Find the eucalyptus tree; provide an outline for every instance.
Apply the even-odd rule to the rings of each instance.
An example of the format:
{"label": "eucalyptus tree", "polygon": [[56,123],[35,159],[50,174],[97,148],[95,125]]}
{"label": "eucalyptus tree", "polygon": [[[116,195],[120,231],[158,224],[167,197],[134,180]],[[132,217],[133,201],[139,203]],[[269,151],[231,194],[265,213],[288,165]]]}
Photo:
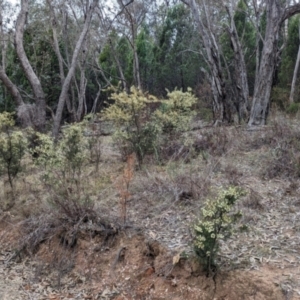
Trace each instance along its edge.
{"label": "eucalyptus tree", "polygon": [[27,20],[27,16],[29,11],[29,0],[21,0],[21,6],[20,11],[17,18],[15,30],[15,42],[16,52],[25,75],[29,82],[31,86],[34,96],[35,103],[34,120],[35,127],[39,130],[43,130],[46,122],[46,99],[44,91],[42,87],[40,78],[37,75],[31,64],[25,51],[24,44],[23,45],[25,25]]}
{"label": "eucalyptus tree", "polygon": [[10,94],[14,101],[18,109],[18,115],[23,125],[27,125],[32,126],[36,125],[37,127],[41,125],[39,120],[36,122],[34,115],[36,107],[31,105],[25,104],[23,97],[17,85],[11,79],[7,74],[7,70],[10,66],[7,66],[7,60],[8,52],[12,53],[11,52],[13,42],[13,38],[11,32],[12,23],[10,25],[10,17],[12,17],[15,12],[7,1],[0,0],[0,33],[1,45],[0,43],[1,51],[0,75],[0,79],[4,87],[3,97],[8,98],[6,91]]}
{"label": "eucalyptus tree", "polygon": [[140,89],[142,89],[142,84],[141,79],[139,58],[137,50],[136,40],[137,40],[139,30],[145,19],[150,6],[154,2],[149,0],[144,1],[138,0],[134,1],[132,0],[126,3],[126,1],[122,0],[117,0],[117,4],[118,3],[121,10],[121,13],[118,14],[117,19],[119,24],[119,28],[123,34],[127,39],[130,45],[132,50],[133,60],[133,75],[136,86]]}
{"label": "eucalyptus tree", "polygon": [[[56,65],[59,71],[61,87],[57,96],[59,98],[55,115],[53,133],[57,137],[65,102],[68,97],[70,86],[74,76],[78,64],[82,74],[84,74],[84,55],[81,47],[88,42],[86,38],[89,29],[95,7],[98,3],[98,0],[90,1],[80,1],[81,6],[75,7],[74,1],[69,1],[71,4],[68,9],[74,14],[73,17],[77,23],[78,32],[75,36],[74,48],[68,50],[71,57],[68,64],[65,53],[61,54],[61,46],[64,41],[62,37],[57,38],[56,26],[59,22],[55,15],[61,7],[59,1],[48,1],[48,8],[44,3],[36,2],[32,3],[27,0],[20,0],[20,8],[15,27],[10,30],[14,32],[14,37],[15,52],[22,69],[24,75],[30,84],[31,90],[33,94],[32,100],[24,102],[24,99],[31,95],[23,95],[17,82],[13,75],[8,76],[4,65],[1,65],[0,72],[0,80],[15,100],[17,107],[19,117],[23,120],[24,125],[34,126],[38,130],[44,130],[46,119],[46,98],[49,98],[58,85],[53,82],[56,73],[51,73],[51,69]],[[84,98],[86,82],[85,76],[81,76],[80,85],[78,94]],[[80,100],[77,112],[77,116],[82,114],[83,108],[82,100],[78,97]],[[51,36],[48,35],[52,28],[54,49],[51,54]],[[80,18],[76,18],[75,11],[77,12],[81,10]],[[52,85],[50,88],[47,82],[50,77],[52,81]],[[1,5],[1,16],[3,16],[3,5]],[[4,35],[3,25],[1,28],[1,35]],[[52,26],[50,24],[49,14],[51,16]],[[64,45],[66,49],[68,45],[67,41]],[[2,58],[5,57],[2,50]],[[57,60],[53,59],[56,54]],[[79,61],[79,57],[83,59]]]}
{"label": "eucalyptus tree", "polygon": [[[300,5],[299,1],[292,1],[270,0],[252,0],[251,6],[254,13],[252,18],[256,33],[256,63],[255,82],[253,90],[253,99],[248,123],[250,126],[255,125],[265,125],[269,108],[271,90],[273,82],[275,70],[284,45],[280,44],[280,32],[284,23],[287,19],[300,12]],[[228,95],[228,87],[222,63],[222,51],[215,28],[217,28],[213,19],[217,9],[217,3],[211,2],[209,3],[205,0],[181,0],[191,8],[197,28],[201,34],[203,46],[207,63],[211,76],[211,85],[213,96],[213,104],[216,121],[230,120],[230,103]],[[242,47],[241,38],[236,27],[233,9],[237,4],[233,1],[224,1],[218,4],[226,8],[230,21],[227,26],[230,34],[231,42],[234,51],[235,65],[235,74],[240,92],[236,93],[239,95],[238,103],[247,105],[247,94],[252,93],[247,91],[247,81],[248,71],[245,62],[245,48]],[[245,1],[245,4],[250,4]],[[233,81],[229,84],[232,85]]]}
{"label": "eucalyptus tree", "polygon": [[[78,59],[83,46],[86,40],[86,38],[93,16],[94,11],[96,6],[98,2],[97,0],[90,0],[92,1],[87,0],[84,4],[85,4],[83,8],[84,16],[83,20],[80,34],[77,39],[75,47],[73,53],[70,65],[69,65],[67,74],[64,80],[59,98],[54,120],[53,129],[53,135],[57,138],[59,132],[62,115],[65,104],[70,86],[73,77],[75,72]],[[81,84],[85,85],[85,79],[83,78],[81,83]],[[85,76],[82,73],[81,76]],[[87,50],[82,50],[85,51]],[[85,87],[80,87],[83,88]]]}
{"label": "eucalyptus tree", "polygon": [[291,89],[289,98],[289,102],[292,103],[294,102],[296,86],[296,83],[298,75],[299,68],[300,62],[300,23],[299,18],[295,19],[298,21],[296,25],[298,25],[298,43],[296,43],[296,45],[298,44],[298,47],[297,56],[293,73],[293,77],[291,85]]}
{"label": "eucalyptus tree", "polygon": [[[232,102],[228,94],[228,89],[226,84],[226,71],[223,67],[222,58],[223,55],[219,40],[221,24],[220,19],[224,18],[224,10],[223,3],[211,2],[208,3],[206,0],[202,0],[198,2],[195,0],[182,0],[183,3],[187,4],[190,8],[196,25],[201,37],[201,42],[203,46],[203,56],[206,62],[210,76],[210,82],[213,98],[213,104],[212,102],[215,124],[222,122],[231,122],[232,118],[231,114],[232,110]],[[228,76],[230,76],[229,72],[227,72]]]}
{"label": "eucalyptus tree", "polygon": [[248,124],[251,126],[254,125],[264,125],[266,122],[269,110],[271,91],[275,69],[280,53],[280,31],[285,21],[294,15],[300,13],[300,5],[299,1],[293,1],[293,4],[290,4],[290,1],[272,0],[266,0],[260,2],[253,0],[256,6],[263,5],[266,21],[265,31],[260,33],[260,37],[262,41],[262,48],[257,68],[256,78],[254,90],[253,99],[250,117]]}
{"label": "eucalyptus tree", "polygon": [[286,93],[290,92],[289,102],[292,103],[296,100],[299,100],[296,97],[296,91],[297,87],[296,83],[298,78],[298,73],[300,54],[299,48],[300,42],[299,28],[300,24],[300,16],[295,16],[291,18],[288,24],[286,46],[282,53],[282,57],[280,65],[279,78],[279,82],[278,84],[279,88],[283,89]]}

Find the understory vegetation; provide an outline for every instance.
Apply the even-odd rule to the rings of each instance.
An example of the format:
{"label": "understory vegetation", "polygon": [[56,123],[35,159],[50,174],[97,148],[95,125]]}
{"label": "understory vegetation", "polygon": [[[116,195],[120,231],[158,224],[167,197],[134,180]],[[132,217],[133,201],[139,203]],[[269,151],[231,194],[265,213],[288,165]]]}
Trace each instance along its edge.
{"label": "understory vegetation", "polygon": [[[168,100],[162,100],[133,88],[130,94],[123,92],[112,94],[113,103],[98,116],[88,117],[82,122],[64,126],[59,139],[55,141],[50,134],[36,132],[32,130],[20,130],[15,127],[13,115],[6,113],[0,114],[1,127],[0,164],[4,189],[0,196],[2,211],[15,210],[23,215],[23,233],[17,251],[34,254],[45,240],[59,239],[62,248],[74,249],[82,231],[106,237],[113,236],[128,226],[140,226],[135,223],[142,216],[155,220],[163,211],[174,210],[193,211],[193,216],[185,226],[194,232],[188,242],[207,275],[215,276],[217,267],[222,265],[222,249],[227,239],[239,239],[239,232],[249,231],[247,223],[251,217],[241,207],[261,210],[263,206],[256,192],[243,183],[246,170],[235,161],[235,156],[248,160],[256,167],[255,173],[263,180],[282,179],[287,178],[294,182],[300,177],[299,142],[299,131],[291,117],[283,116],[279,111],[270,125],[260,131],[248,131],[242,127],[211,127],[204,123],[192,131],[192,124],[197,122],[193,108],[197,100],[190,91],[184,92],[176,90],[167,94]],[[115,129],[113,136],[101,135],[107,126]],[[251,159],[252,153],[259,157]]]}

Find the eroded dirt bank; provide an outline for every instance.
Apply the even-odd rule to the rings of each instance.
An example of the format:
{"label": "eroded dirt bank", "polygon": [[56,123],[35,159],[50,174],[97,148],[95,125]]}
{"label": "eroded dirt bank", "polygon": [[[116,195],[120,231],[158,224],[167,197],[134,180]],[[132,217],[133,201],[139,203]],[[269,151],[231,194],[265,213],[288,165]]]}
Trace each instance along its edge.
{"label": "eroded dirt bank", "polygon": [[255,271],[245,271],[239,270],[227,272],[219,272],[214,279],[206,277],[193,258],[183,258],[179,260],[178,253],[167,250],[158,243],[131,229],[126,230],[106,239],[100,236],[90,236],[84,233],[80,234],[75,247],[71,249],[62,246],[59,239],[55,238],[42,244],[36,254],[31,257],[15,256],[14,249],[10,243],[14,235],[19,231],[15,230],[2,230],[1,239],[7,243],[2,243],[0,254],[0,299],[6,300],[23,299],[153,299],[170,299],[174,300],[185,299],[273,299],[293,299],[284,293],[279,280],[276,281],[277,270],[269,270],[265,266]]}

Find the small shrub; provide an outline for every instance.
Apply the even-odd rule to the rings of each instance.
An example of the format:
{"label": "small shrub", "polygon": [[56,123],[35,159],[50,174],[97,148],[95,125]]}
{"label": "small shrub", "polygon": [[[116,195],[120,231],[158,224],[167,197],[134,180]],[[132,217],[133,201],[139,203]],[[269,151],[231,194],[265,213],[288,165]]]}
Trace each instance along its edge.
{"label": "small shrub", "polygon": [[268,160],[267,166],[263,169],[262,174],[264,178],[272,179],[275,178],[300,178],[300,158],[299,151],[300,147],[294,148],[293,145],[288,145],[291,147],[290,149],[285,147],[275,149],[271,152],[271,156]]}
{"label": "small shrub", "polygon": [[[118,145],[123,156],[125,158],[132,153],[135,153],[140,166],[143,162],[145,155],[150,154],[155,154],[156,158],[159,159],[161,150],[164,148],[170,139],[175,134],[189,129],[190,122],[195,113],[191,110],[197,99],[192,94],[190,89],[185,93],[181,91],[177,90],[168,93],[168,100],[158,100],[153,96],[144,93],[136,88],[132,87],[130,93],[122,92],[118,94],[114,93],[111,97],[115,102],[103,112],[103,118],[112,121],[116,127],[116,132],[114,136],[117,145]],[[153,108],[158,101],[162,104],[157,108]]]}
{"label": "small shrub", "polygon": [[215,259],[219,249],[219,240],[228,238],[231,234],[231,230],[232,226],[240,216],[240,213],[231,213],[233,206],[243,193],[236,188],[230,187],[229,189],[221,191],[215,200],[207,200],[202,210],[201,218],[196,223],[194,226],[195,237],[194,242],[194,250],[201,263],[203,263],[208,275],[212,275],[216,267],[215,263]]}
{"label": "small shrub", "polygon": [[299,152],[300,150],[299,133],[296,127],[290,126],[284,122],[275,122],[272,127],[272,129],[267,135],[265,139],[268,140],[271,147],[266,160],[266,165],[262,166],[261,173],[264,178],[272,179],[277,177],[284,178],[288,177],[291,178],[298,178],[300,175],[300,157]]}
{"label": "small shrub", "polygon": [[300,106],[300,103],[292,103],[288,105],[286,109],[286,112],[291,115],[296,115],[299,110]]}
{"label": "small shrub", "polygon": [[226,178],[228,179],[230,185],[239,186],[240,184],[240,179],[242,178],[243,174],[242,170],[241,170],[235,166],[231,164],[229,164],[225,166],[224,173],[226,174]]}
{"label": "small shrub", "polygon": [[115,102],[103,112],[103,118],[112,121],[116,127],[116,132],[114,136],[116,143],[120,148],[121,152],[125,158],[133,152],[136,154],[139,164],[142,165],[145,154],[150,154],[156,151],[157,147],[157,139],[160,132],[160,129],[158,125],[150,122],[151,114],[150,110],[147,106],[158,101],[154,96],[148,95],[139,90],[134,87],[132,87],[129,94],[125,92],[117,93],[112,94],[111,98]]}
{"label": "small shrub", "polygon": [[192,93],[190,88],[187,92],[183,92],[180,90],[175,90],[171,92],[168,91],[167,95],[168,99],[166,100],[162,100],[161,106],[155,111],[154,116],[155,122],[160,123],[162,128],[164,132],[170,133],[186,131],[190,129],[190,124],[192,119],[195,115],[195,113],[192,109],[193,105],[195,105],[197,99]]}
{"label": "small shrub", "polygon": [[290,89],[282,88],[277,86],[272,89],[271,96],[272,103],[276,105],[280,110],[285,110],[287,104],[289,100]]}
{"label": "small shrub", "polygon": [[6,174],[12,191],[14,190],[14,181],[16,177],[22,168],[21,161],[25,153],[27,142],[23,135],[23,133],[14,129],[15,122],[12,114],[5,112],[0,115],[0,174]]}
{"label": "small shrub", "polygon": [[90,162],[95,164],[95,168],[96,172],[98,172],[101,159],[102,150],[102,145],[99,134],[95,133],[88,137],[87,141],[90,159]]}
{"label": "small shrub", "polygon": [[92,208],[93,204],[89,197],[89,193],[86,189],[87,178],[83,175],[83,167],[88,163],[89,159],[87,150],[88,146],[87,141],[84,137],[82,124],[74,124],[63,129],[63,134],[61,139],[55,144],[51,137],[45,134],[37,133],[38,145],[34,150],[37,155],[35,162],[37,165],[42,166],[44,170],[42,180],[51,197],[49,202],[55,206],[69,218],[77,222],[81,218],[85,216]]}

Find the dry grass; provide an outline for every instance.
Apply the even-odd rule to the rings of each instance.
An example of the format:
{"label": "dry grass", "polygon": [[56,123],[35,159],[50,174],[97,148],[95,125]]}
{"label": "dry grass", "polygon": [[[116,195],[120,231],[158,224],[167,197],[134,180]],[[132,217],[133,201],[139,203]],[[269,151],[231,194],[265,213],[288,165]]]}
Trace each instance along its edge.
{"label": "dry grass", "polygon": [[[299,213],[299,199],[298,195],[300,183],[299,177],[300,129],[290,120],[280,118],[272,121],[269,125],[253,132],[241,127],[204,128],[190,133],[189,139],[193,139],[192,147],[183,156],[183,145],[170,146],[173,150],[167,154],[165,163],[161,165],[146,163],[156,159],[149,158],[141,170],[136,170],[126,189],[126,226],[140,227],[149,239],[156,240],[171,250],[177,249],[191,253],[191,237],[189,232],[191,225],[197,217],[205,199],[213,195],[221,187],[232,185],[239,186],[247,191],[247,195],[237,206],[244,215],[230,241],[222,244],[219,263],[223,269],[241,268],[258,269],[263,263],[285,269],[293,270],[300,267],[298,256],[300,242]],[[91,231],[97,234],[98,227],[106,229],[102,232],[114,232],[115,228],[106,220],[111,218],[113,224],[121,223],[120,212],[120,192],[116,188],[115,181],[110,179],[122,176],[126,165],[114,147],[110,135],[101,140],[101,159],[97,173],[91,164],[84,171],[90,184],[88,191],[95,203],[94,210],[98,213],[89,215],[74,222],[51,213],[39,215],[36,209],[31,215],[30,206],[45,207],[45,197],[41,186],[36,185],[39,174],[36,170],[18,187],[24,191],[19,200],[26,206],[26,202],[31,203],[22,214],[27,218],[23,223],[26,230],[21,245],[33,254],[44,243],[53,237],[59,237],[62,247],[73,246],[81,231],[89,232],[88,226],[92,222],[96,227]],[[295,290],[300,282],[300,277],[290,287]],[[22,211],[19,205],[12,209],[18,214]]]}

